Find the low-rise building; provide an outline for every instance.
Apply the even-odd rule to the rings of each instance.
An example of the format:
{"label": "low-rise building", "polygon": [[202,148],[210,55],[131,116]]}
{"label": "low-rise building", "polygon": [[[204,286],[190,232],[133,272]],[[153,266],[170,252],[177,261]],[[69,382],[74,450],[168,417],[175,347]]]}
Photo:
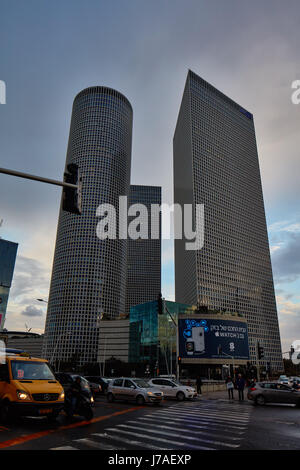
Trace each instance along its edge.
{"label": "low-rise building", "polygon": [[7,348],[24,350],[33,357],[42,358],[43,335],[37,334],[38,333],[27,332],[13,331],[3,330],[1,333],[1,338],[6,344]]}

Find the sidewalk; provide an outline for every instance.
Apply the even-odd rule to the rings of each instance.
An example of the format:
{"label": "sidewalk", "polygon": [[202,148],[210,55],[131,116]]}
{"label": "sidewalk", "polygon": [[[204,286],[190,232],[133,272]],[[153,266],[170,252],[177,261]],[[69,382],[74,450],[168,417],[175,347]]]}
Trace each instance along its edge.
{"label": "sidewalk", "polygon": [[[234,400],[229,400],[227,390],[223,390],[221,391],[215,391],[203,392],[202,395],[198,396],[196,399],[200,401],[201,399],[208,400],[218,400],[225,401],[229,403],[235,402],[239,403],[238,396],[238,391],[234,389]],[[247,389],[245,389],[244,392],[244,404],[253,404],[247,398]]]}

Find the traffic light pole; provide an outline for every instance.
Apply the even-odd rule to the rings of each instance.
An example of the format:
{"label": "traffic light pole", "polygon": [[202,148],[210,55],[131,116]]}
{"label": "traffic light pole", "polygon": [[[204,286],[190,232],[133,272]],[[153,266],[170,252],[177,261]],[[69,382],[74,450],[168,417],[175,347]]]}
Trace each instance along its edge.
{"label": "traffic light pole", "polygon": [[[171,314],[168,310],[164,302],[164,306],[166,311],[170,317],[175,327],[176,339],[176,375],[178,382],[179,380],[179,372],[180,374],[179,367],[178,359],[179,351],[179,344],[178,325]],[[172,375],[172,370],[171,373]]]}
{"label": "traffic light pole", "polygon": [[42,182],[58,186],[71,188],[72,189],[78,189],[78,186],[74,184],[69,183],[37,176],[16,171],[2,168],[0,168],[0,173],[18,177],[31,180]]}
{"label": "traffic light pole", "polygon": [[258,358],[259,354],[258,352],[259,344],[257,341],[256,353],[256,357],[257,369],[257,380],[260,381],[260,372],[259,357]]}

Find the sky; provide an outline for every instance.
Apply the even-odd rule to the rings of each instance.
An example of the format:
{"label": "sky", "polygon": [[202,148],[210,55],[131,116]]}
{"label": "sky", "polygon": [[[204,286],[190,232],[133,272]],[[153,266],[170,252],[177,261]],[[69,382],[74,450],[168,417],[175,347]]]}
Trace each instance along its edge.
{"label": "sky", "polygon": [[[263,188],[283,351],[287,351],[293,341],[300,338],[300,237],[299,176],[300,172],[299,143],[300,105],[291,103],[292,82],[300,78],[300,1],[254,0],[248,3],[237,0],[76,0],[0,0],[0,79],[6,83],[6,104],[0,104],[0,166],[60,180],[63,176],[73,98],[79,91],[89,86],[102,85],[117,89],[130,100],[134,112],[132,166],[132,184],[161,185],[163,189],[163,202],[173,202],[172,141],[188,68],[192,70],[254,114],[254,118]],[[46,313],[46,303],[37,302],[37,298],[48,299],[61,192],[57,187],[0,174],[0,237],[20,243],[5,325],[6,329],[25,329],[25,324],[37,332],[43,332]],[[172,242],[163,241],[163,297],[174,300],[174,258]]]}

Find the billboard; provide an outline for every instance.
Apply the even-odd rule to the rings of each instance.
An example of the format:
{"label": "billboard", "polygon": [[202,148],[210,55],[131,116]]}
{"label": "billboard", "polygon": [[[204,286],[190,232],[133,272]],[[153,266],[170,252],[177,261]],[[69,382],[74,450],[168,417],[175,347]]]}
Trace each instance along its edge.
{"label": "billboard", "polygon": [[[211,319],[179,319],[178,331],[179,339],[179,355],[183,358],[193,358],[226,359],[233,356],[236,359],[249,360],[248,331],[246,322],[233,320]],[[221,347],[221,353],[219,353]]]}

